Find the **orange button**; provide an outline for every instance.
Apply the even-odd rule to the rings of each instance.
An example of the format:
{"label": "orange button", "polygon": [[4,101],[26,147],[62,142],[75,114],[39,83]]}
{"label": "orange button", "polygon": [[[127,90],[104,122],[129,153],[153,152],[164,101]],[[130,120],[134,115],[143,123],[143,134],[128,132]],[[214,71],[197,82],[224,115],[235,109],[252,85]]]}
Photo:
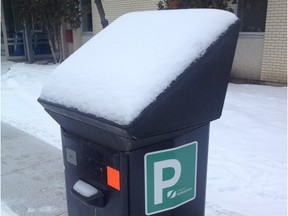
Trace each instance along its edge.
{"label": "orange button", "polygon": [[107,184],[112,187],[120,191],[120,172],[117,170],[108,166],[107,167]]}

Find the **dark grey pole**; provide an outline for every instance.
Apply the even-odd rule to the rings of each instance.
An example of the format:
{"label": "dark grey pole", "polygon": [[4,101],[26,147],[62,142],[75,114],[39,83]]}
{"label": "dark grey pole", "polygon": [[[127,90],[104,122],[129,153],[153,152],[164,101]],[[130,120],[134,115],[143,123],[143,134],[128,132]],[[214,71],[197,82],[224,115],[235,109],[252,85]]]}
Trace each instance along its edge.
{"label": "dark grey pole", "polygon": [[99,15],[101,20],[101,24],[103,29],[108,26],[108,21],[105,17],[105,12],[103,7],[102,2],[101,0],[95,0],[95,4],[96,4]]}

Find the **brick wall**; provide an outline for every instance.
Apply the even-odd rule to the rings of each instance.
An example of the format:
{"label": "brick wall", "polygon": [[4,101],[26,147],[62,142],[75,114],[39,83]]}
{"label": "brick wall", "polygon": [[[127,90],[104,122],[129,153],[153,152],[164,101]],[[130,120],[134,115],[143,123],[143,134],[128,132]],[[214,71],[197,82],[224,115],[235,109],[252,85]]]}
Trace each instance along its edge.
{"label": "brick wall", "polygon": [[266,26],[264,44],[262,64],[261,75],[261,81],[270,82],[287,83],[287,0],[268,0],[268,5],[266,22]]}

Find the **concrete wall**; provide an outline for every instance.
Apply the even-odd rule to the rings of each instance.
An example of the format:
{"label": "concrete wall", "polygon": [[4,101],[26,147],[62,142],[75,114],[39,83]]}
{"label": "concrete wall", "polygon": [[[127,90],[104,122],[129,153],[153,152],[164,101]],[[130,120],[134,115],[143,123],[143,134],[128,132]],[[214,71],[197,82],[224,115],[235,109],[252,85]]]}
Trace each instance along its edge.
{"label": "concrete wall", "polygon": [[264,40],[264,33],[240,33],[235,54],[234,60],[232,68],[231,77],[238,79],[260,80],[263,50]]}
{"label": "concrete wall", "polygon": [[78,30],[73,30],[73,46],[72,53],[69,54],[72,54],[74,52],[83,45],[82,42],[82,36],[81,29],[76,29]]}

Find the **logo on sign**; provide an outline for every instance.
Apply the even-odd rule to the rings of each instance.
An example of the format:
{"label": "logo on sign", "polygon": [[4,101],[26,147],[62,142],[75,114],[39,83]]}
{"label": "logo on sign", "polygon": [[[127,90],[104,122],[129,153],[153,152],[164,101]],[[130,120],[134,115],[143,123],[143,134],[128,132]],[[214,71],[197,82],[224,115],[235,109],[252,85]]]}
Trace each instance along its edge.
{"label": "logo on sign", "polygon": [[173,209],[186,203],[192,200],[196,197],[196,180],[197,158],[197,141],[182,146],[165,150],[148,153],[145,156],[145,205],[146,215],[150,215],[161,212]]}

